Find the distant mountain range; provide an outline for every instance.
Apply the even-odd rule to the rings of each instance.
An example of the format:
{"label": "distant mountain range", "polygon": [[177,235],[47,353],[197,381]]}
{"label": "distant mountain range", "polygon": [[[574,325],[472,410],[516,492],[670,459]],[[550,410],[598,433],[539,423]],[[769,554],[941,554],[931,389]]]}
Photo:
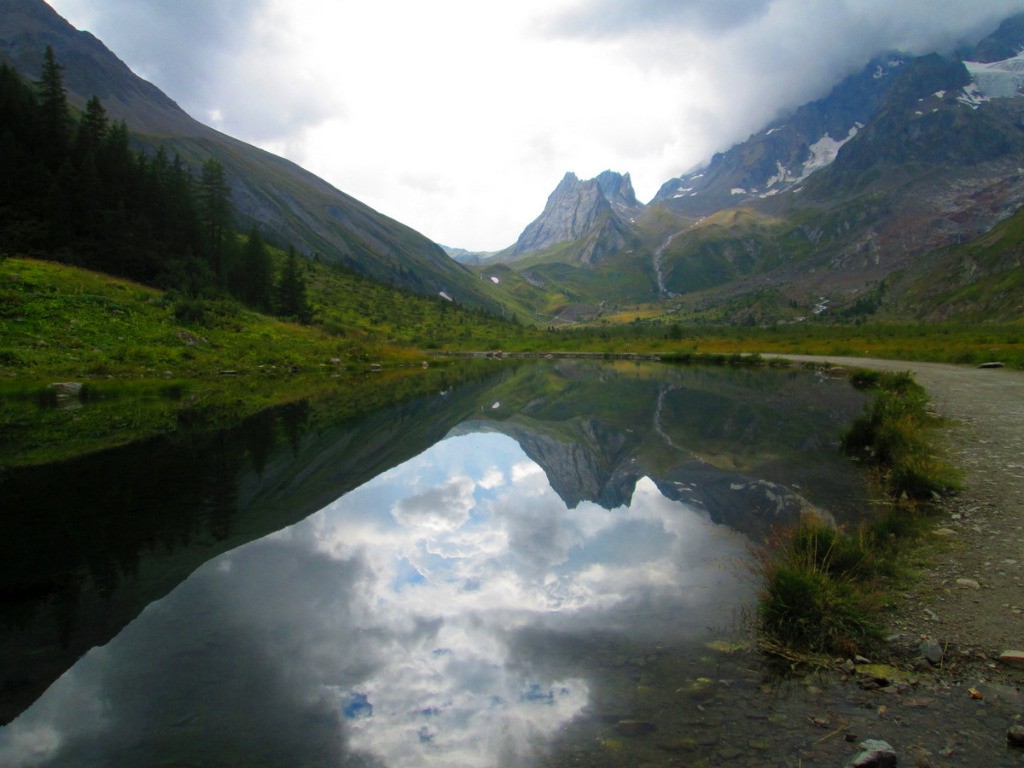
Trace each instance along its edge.
{"label": "distant mountain range", "polygon": [[408,227],[372,209],[292,163],[201,125],[151,84],[137,77],[95,37],[72,27],[41,0],[0,0],[0,57],[29,79],[38,78],[44,48],[54,46],[73,105],[97,94],[112,117],[125,120],[143,146],[161,144],[196,168],[213,155],[225,166],[242,228],[258,221],[270,239],[390,285],[544,323],[571,322],[602,317],[640,303],[656,304],[658,313],[674,321],[755,322],[799,321],[819,314],[852,321],[869,317],[1015,319],[1024,315],[1024,268],[1021,264],[1024,192],[1024,14],[1007,20],[976,45],[952,54],[916,56],[895,52],[875,58],[820,99],[804,105],[699,167],[668,180],[646,206],[637,200],[628,173],[606,172],[586,181],[568,172],[553,190],[542,212],[506,250],[485,254],[438,246]]}
{"label": "distant mountain range", "polygon": [[98,96],[112,119],[124,120],[139,142],[153,146],[162,145],[197,169],[212,155],[224,165],[243,228],[258,221],[269,237],[283,245],[293,244],[303,253],[337,263],[384,283],[426,295],[443,295],[461,304],[498,310],[498,302],[486,292],[479,278],[451,260],[440,247],[412,229],[368,207],[291,162],[223,134],[196,121],[156,87],[137,76],[93,35],[75,29],[42,0],[0,0],[0,58],[28,79],[38,79],[46,46],[52,46],[63,71],[69,101],[80,109],[91,96]]}
{"label": "distant mountain range", "polygon": [[[637,203],[627,175],[609,172],[585,182],[568,173],[550,196],[542,214],[528,226],[514,245],[487,258],[459,257],[479,271],[501,280],[544,317],[568,321],[598,317],[628,303],[661,302],[666,312],[689,319],[757,322],[796,320],[824,313],[851,320],[872,316],[938,318],[1015,319],[1024,315],[1024,280],[1012,223],[1003,228],[994,246],[990,235],[996,225],[1018,216],[1024,197],[1024,14],[1007,20],[977,45],[950,55],[915,56],[894,52],[876,58],[835,86],[825,97],[802,106],[701,166],[666,182],[647,206]],[[965,255],[969,243],[990,234],[985,258]],[[976,302],[987,294],[971,286],[1003,285],[998,301]],[[525,279],[515,287],[507,268]]]}

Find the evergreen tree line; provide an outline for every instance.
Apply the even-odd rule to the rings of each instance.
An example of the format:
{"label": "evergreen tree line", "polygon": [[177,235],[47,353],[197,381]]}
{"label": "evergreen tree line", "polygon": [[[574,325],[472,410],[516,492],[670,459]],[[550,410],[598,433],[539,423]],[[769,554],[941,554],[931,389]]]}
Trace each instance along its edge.
{"label": "evergreen tree line", "polygon": [[0,246],[0,252],[38,255],[117,275],[198,298],[230,294],[255,309],[309,321],[304,271],[294,247],[277,271],[267,245],[255,226],[244,240],[237,236],[230,189],[222,163],[212,157],[203,164],[198,179],[177,154],[171,159],[162,146],[152,156],[132,149],[126,123],[110,120],[100,100],[94,95],[77,118],[72,115],[63,83],[62,69],[48,46],[39,83],[29,84],[6,64],[0,65]]}

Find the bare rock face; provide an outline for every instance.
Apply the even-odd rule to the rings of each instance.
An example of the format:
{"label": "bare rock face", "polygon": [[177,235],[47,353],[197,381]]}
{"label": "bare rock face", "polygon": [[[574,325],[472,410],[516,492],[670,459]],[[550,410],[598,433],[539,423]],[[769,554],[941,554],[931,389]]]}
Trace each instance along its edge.
{"label": "bare rock face", "polygon": [[[606,170],[596,178],[582,181],[572,172],[567,173],[549,197],[543,213],[527,227],[513,247],[513,257],[545,249],[560,243],[592,238],[598,232],[605,248],[621,246],[620,238],[615,237],[619,230],[629,227],[631,218],[643,207],[637,200],[628,173],[624,175]],[[601,256],[592,249],[584,260],[588,261]]]}
{"label": "bare rock face", "polygon": [[614,206],[627,209],[634,209],[641,206],[636,197],[631,182],[629,172],[624,175],[609,170],[603,172],[593,180],[605,198]]}

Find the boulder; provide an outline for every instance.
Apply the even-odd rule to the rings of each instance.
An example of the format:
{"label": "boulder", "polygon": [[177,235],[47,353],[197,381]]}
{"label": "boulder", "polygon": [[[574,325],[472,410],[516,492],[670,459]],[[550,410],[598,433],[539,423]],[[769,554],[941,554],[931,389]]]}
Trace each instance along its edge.
{"label": "boulder", "polygon": [[60,382],[50,384],[48,388],[54,395],[55,402],[58,407],[63,410],[74,410],[82,407],[83,393],[84,393],[83,384],[78,382]]}
{"label": "boulder", "polygon": [[54,391],[57,396],[75,397],[79,397],[83,388],[83,384],[79,382],[59,382],[50,384],[49,388]]}

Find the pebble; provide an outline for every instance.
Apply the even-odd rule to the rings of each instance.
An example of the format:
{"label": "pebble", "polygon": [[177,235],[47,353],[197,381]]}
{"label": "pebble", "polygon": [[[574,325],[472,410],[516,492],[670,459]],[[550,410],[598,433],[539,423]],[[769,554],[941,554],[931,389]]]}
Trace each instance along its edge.
{"label": "pebble", "polygon": [[978,590],[982,588],[979,582],[973,579],[965,578],[960,578],[956,580],[956,585],[963,587]]}
{"label": "pebble", "polygon": [[891,745],[884,741],[878,740],[865,740],[857,746],[862,750],[847,763],[847,768],[897,768],[897,756]]}
{"label": "pebble", "polygon": [[1007,732],[1007,744],[1013,747],[1024,748],[1024,726],[1018,725],[1010,727]]}
{"label": "pebble", "polygon": [[998,660],[1005,665],[1024,668],[1024,651],[1020,650],[1006,650],[999,655]]}
{"label": "pebble", "polygon": [[943,661],[944,653],[942,646],[937,642],[933,640],[927,640],[921,644],[920,649],[921,654],[931,665],[938,665]]}

